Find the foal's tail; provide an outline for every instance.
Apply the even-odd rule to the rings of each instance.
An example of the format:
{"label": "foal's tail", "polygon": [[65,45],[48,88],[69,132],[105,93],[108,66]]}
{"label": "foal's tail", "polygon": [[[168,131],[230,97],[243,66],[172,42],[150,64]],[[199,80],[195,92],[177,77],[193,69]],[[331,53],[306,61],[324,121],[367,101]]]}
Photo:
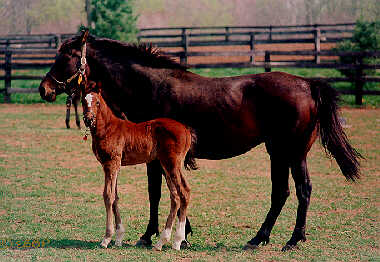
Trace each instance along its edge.
{"label": "foal's tail", "polygon": [[197,139],[195,132],[189,128],[189,130],[191,134],[191,144],[190,148],[185,157],[184,164],[186,170],[194,170],[198,169],[198,167],[194,157],[194,147],[196,143]]}
{"label": "foal's tail", "polygon": [[339,97],[338,92],[327,83],[321,81],[313,80],[311,83],[311,91],[313,99],[316,101],[319,123],[319,129],[321,142],[327,153],[329,152],[336,160],[342,172],[346,179],[354,181],[360,177],[359,166],[360,168],[359,158],[363,158],[361,154],[349,144],[347,137],[342,127],[338,117],[338,107]]}

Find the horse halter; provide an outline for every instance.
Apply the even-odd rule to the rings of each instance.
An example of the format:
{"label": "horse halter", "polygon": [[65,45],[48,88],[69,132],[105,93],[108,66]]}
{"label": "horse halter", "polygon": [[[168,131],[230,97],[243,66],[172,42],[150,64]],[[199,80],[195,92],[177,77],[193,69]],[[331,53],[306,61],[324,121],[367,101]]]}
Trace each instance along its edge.
{"label": "horse halter", "polygon": [[[48,72],[47,75],[48,76],[55,81],[58,85],[64,89],[65,89],[66,85],[67,85],[73,80],[77,77],[79,76],[78,80],[78,84],[79,86],[84,78],[85,80],[85,71],[87,63],[86,54],[86,42],[84,42],[81,48],[81,59],[80,57],[81,64],[79,68],[77,70],[71,77],[64,81],[60,81],[56,79],[53,75]],[[72,96],[73,94],[69,95]]]}

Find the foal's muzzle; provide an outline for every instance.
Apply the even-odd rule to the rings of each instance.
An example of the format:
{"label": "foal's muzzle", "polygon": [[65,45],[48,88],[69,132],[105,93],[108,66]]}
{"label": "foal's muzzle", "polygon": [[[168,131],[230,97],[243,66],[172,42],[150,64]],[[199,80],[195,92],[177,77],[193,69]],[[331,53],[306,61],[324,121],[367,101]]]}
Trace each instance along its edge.
{"label": "foal's muzzle", "polygon": [[95,117],[91,116],[90,118],[85,116],[84,115],[83,120],[84,122],[86,127],[90,128],[91,129],[95,127]]}

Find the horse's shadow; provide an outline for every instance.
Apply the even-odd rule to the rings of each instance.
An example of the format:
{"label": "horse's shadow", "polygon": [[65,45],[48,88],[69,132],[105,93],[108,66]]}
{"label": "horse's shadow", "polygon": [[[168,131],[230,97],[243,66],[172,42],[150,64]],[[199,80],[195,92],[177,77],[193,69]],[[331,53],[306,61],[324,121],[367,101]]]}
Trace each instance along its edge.
{"label": "horse's shadow", "polygon": [[[43,239],[39,240],[19,239],[14,239],[10,240],[5,240],[0,243],[0,249],[23,250],[27,249],[42,248],[47,248],[68,249],[77,249],[88,250],[101,248],[100,241],[90,241],[71,239]],[[122,248],[132,247],[133,246],[124,242]],[[114,242],[115,241],[111,241],[110,247],[115,247]]]}
{"label": "horse's shadow", "polygon": [[[88,250],[103,249],[100,245],[100,241],[89,241],[73,239],[50,239],[38,240],[12,239],[0,244],[0,249],[22,250],[38,248],[42,248],[71,249]],[[213,251],[217,252],[236,251],[240,252],[244,246],[226,246],[221,243],[217,243],[214,245],[207,245],[205,246],[197,244],[190,244],[192,245],[184,250],[201,251]],[[111,241],[109,248],[114,249],[136,248],[139,249],[152,249],[152,246],[147,247],[145,246],[137,246],[130,244],[124,242],[122,247],[116,247],[114,241]],[[163,250],[171,250],[171,244],[168,244],[163,247]]]}
{"label": "horse's shadow", "polygon": [[[100,241],[89,241],[70,239],[62,239],[58,240],[51,240],[49,244],[46,247],[62,249],[78,249],[87,250],[95,249],[99,249],[103,248],[100,245]],[[119,248],[128,248],[133,247],[132,245],[125,243],[123,243],[122,247],[116,247]],[[110,246],[111,248],[115,247],[114,242],[115,241],[111,241]]]}

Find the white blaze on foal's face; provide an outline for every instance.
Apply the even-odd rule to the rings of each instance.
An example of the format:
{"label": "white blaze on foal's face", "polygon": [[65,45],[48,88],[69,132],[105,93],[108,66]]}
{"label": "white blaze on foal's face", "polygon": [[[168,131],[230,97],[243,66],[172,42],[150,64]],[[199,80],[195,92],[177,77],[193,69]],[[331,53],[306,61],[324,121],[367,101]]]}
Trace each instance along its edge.
{"label": "white blaze on foal's face", "polygon": [[87,120],[88,121],[92,121],[87,123],[93,125],[96,117],[97,111],[98,98],[96,93],[89,93],[84,97],[86,108],[84,108],[86,112],[83,113],[85,113],[85,117]]}
{"label": "white blaze on foal's face", "polygon": [[91,108],[93,99],[93,95],[90,93],[86,95],[85,99],[87,102],[87,106],[90,112],[91,110]]}

